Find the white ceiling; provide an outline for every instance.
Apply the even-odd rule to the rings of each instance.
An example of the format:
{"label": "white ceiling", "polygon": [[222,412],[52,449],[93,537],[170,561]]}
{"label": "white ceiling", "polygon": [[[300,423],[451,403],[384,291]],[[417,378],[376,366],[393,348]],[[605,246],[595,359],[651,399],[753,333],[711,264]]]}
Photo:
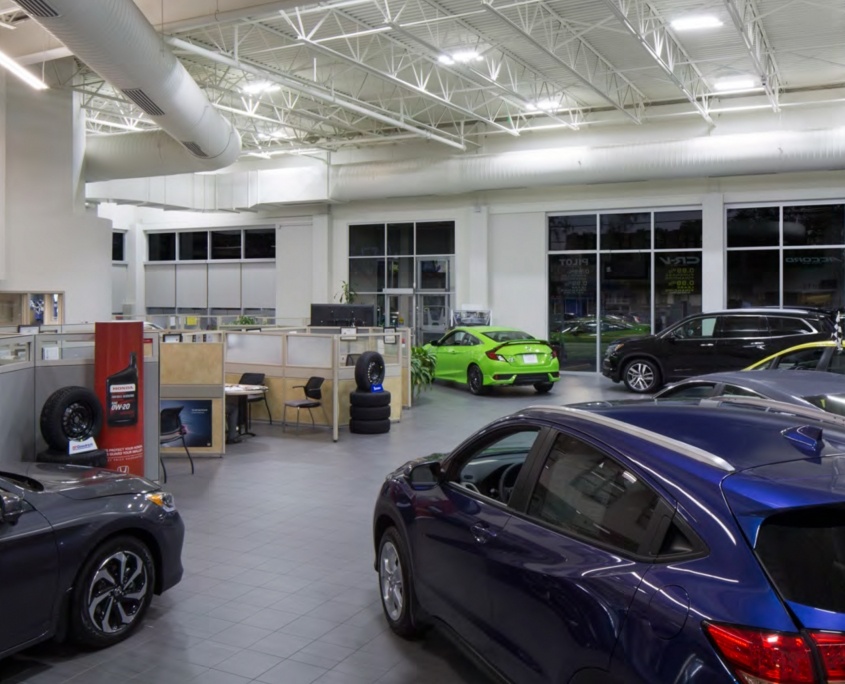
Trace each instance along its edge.
{"label": "white ceiling", "polygon": [[[518,136],[528,130],[577,128],[609,122],[636,125],[668,115],[692,117],[714,125],[713,113],[728,108],[756,108],[773,116],[782,108],[841,99],[845,73],[845,3],[832,0],[441,0],[331,0],[295,9],[288,3],[197,0],[168,4],[137,0],[206,93],[242,133],[245,152],[267,156],[283,153],[304,153],[425,138],[450,147],[472,150],[489,134]],[[134,106],[81,63],[73,87],[81,92],[91,134],[110,134],[156,127]],[[8,12],[0,17],[18,28],[0,33],[0,46],[30,62],[56,53],[41,30],[5,1]],[[715,16],[722,24],[714,29],[680,32],[669,28],[673,20],[698,15]],[[751,77],[757,86],[752,92],[717,93],[716,83],[728,77]],[[442,64],[441,58],[458,50],[475,50],[481,57],[466,63]],[[263,80],[273,89],[251,94],[243,89]]]}

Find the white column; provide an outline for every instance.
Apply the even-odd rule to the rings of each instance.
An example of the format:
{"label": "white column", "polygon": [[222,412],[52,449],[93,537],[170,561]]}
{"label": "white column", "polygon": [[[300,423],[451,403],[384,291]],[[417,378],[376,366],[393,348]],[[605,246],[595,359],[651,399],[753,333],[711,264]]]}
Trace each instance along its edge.
{"label": "white column", "polygon": [[726,300],[726,238],[724,200],[723,195],[719,193],[710,193],[703,196],[702,201],[703,225],[702,303],[703,311],[712,311],[724,308]]}
{"label": "white column", "polygon": [[328,214],[312,216],[312,258],[311,301],[315,303],[330,302],[332,298],[329,288],[330,266],[329,219]]}
{"label": "white column", "polygon": [[489,304],[489,291],[488,210],[487,206],[475,205],[469,213],[468,228],[469,241],[464,242],[464,246],[467,251],[467,258],[469,269],[469,276],[467,286],[464,291],[466,297],[454,303],[457,308],[465,304],[487,308]]}

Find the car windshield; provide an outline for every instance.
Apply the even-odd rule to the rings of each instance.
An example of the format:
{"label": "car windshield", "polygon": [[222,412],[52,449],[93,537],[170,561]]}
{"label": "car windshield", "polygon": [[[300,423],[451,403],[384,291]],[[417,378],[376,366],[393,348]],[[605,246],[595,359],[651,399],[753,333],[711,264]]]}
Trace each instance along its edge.
{"label": "car windshield", "polygon": [[534,339],[534,337],[524,332],[516,330],[505,330],[501,331],[493,331],[485,332],[484,335],[496,342],[504,342],[518,340],[529,340]]}
{"label": "car windshield", "polygon": [[804,400],[819,408],[836,415],[845,416],[845,393],[831,394],[816,395],[803,397]]}
{"label": "car windshield", "polygon": [[845,508],[840,505],[815,507],[781,513],[768,517],[761,527],[755,551],[761,562],[786,600],[828,611],[845,612]]}

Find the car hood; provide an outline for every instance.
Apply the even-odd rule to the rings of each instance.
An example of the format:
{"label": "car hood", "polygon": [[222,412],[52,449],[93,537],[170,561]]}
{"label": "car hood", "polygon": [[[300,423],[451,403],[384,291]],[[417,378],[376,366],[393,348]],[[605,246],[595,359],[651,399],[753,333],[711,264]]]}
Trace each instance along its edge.
{"label": "car hood", "polygon": [[33,463],[13,472],[17,475],[33,480],[46,492],[59,494],[68,498],[79,499],[90,499],[116,495],[136,494],[159,490],[156,484],[143,478],[104,469],[81,466],[41,463]]}
{"label": "car hood", "polygon": [[657,337],[654,335],[637,335],[639,336],[624,337],[614,340],[609,343],[609,347],[616,346],[622,344],[627,345],[631,343],[636,343],[655,339]]}

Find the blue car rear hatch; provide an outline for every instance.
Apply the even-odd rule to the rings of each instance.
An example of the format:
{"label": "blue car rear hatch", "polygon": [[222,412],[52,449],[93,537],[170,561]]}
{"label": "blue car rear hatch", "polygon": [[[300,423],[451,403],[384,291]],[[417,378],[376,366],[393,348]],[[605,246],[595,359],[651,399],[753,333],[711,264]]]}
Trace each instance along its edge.
{"label": "blue car rear hatch", "polygon": [[798,460],[757,466],[731,474],[722,481],[722,489],[726,500],[763,568],[798,622],[807,629],[845,631],[845,452],[829,453],[834,450],[819,446],[817,455]]}

